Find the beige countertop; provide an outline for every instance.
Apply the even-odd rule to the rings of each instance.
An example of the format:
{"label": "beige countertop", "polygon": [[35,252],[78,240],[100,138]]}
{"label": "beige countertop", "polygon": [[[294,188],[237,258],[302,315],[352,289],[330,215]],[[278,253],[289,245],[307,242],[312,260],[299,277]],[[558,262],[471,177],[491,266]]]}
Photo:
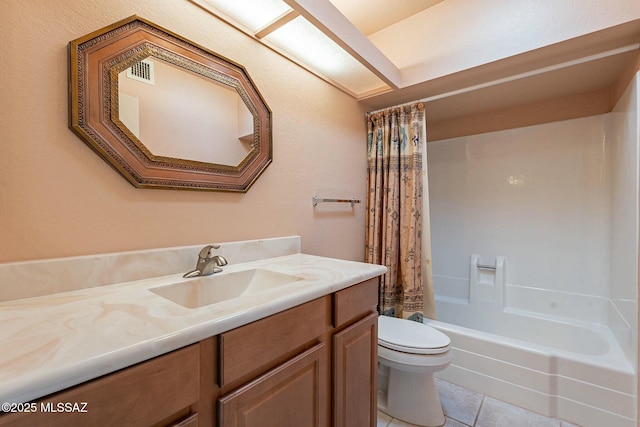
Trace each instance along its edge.
{"label": "beige countertop", "polygon": [[296,276],[302,279],[279,287],[198,308],[186,308],[153,293],[148,289],[184,280],[182,273],[11,301],[0,302],[0,402],[27,402],[188,345],[386,273],[383,266],[296,253],[288,255],[225,266],[222,275],[246,269],[259,268]]}

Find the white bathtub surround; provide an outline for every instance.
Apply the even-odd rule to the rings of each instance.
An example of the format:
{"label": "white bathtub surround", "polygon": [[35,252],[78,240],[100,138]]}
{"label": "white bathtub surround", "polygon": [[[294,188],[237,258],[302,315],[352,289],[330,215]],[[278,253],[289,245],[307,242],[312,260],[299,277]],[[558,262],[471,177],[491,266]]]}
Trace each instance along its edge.
{"label": "white bathtub surround", "polygon": [[611,218],[610,223],[610,292],[611,306],[609,310],[609,323],[620,342],[629,341],[632,350],[628,352],[628,357],[638,363],[636,351],[638,332],[638,287],[630,284],[637,284],[638,272],[638,206],[640,126],[640,73],[638,73],[610,115],[608,144],[610,148],[609,169]]}
{"label": "white bathtub surround", "polygon": [[428,143],[434,276],[436,295],[464,298],[469,292],[469,261],[472,254],[479,255],[483,263],[489,264],[498,256],[504,256],[509,264],[505,284],[604,297],[609,297],[609,192],[606,179],[605,132],[609,116],[603,115]]}
{"label": "white bathtub surround", "polygon": [[[428,325],[438,328],[451,338],[454,361],[438,377],[459,385],[551,417],[561,418],[580,425],[597,427],[605,425],[620,427],[634,427],[635,371],[609,329],[603,326],[596,328],[591,325],[582,326],[508,313],[485,313],[476,319],[483,319],[480,326],[474,319],[465,327],[444,322],[458,321],[455,316],[464,310],[444,304],[438,306],[440,321],[428,321]],[[451,318],[442,317],[445,312],[450,314]]]}
{"label": "white bathtub surround", "polygon": [[[62,282],[75,280],[74,268],[55,270],[62,263],[69,266],[83,265],[87,259],[103,266],[122,255],[129,265],[136,265],[136,275],[146,270],[149,278],[108,285],[98,286],[0,303],[0,402],[23,402],[38,398],[162,354],[383,274],[387,268],[380,266],[301,254],[299,237],[292,238],[222,243],[219,251],[230,262],[219,275],[258,268],[299,277],[303,279],[273,289],[194,309],[185,308],[153,293],[148,289],[186,280],[181,276],[194,266],[200,246],[185,251],[191,252],[186,266],[179,273],[160,276],[153,275],[162,267],[156,265],[157,259],[179,259],[173,248],[161,255],[162,250],[142,254],[137,258],[131,253],[89,257],[81,259],[53,260],[50,266],[54,271],[64,271]],[[1,283],[9,288],[22,286],[24,277],[32,279],[30,285],[40,288],[47,288],[50,275],[38,275],[47,269],[47,261],[1,266],[22,273],[14,281]],[[28,274],[30,266],[36,266],[33,277]],[[81,270],[79,275],[92,277],[87,270]],[[299,248],[297,253],[285,254],[293,248]]]}
{"label": "white bathtub surround", "polygon": [[501,256],[496,257],[493,264],[481,263],[479,255],[474,254],[470,256],[469,285],[469,300],[471,304],[484,303],[493,305],[498,309],[502,309],[505,303],[504,299],[505,275],[505,257]]}
{"label": "white bathtub surround", "polygon": [[[438,318],[441,330],[452,338],[454,363],[440,375],[453,382],[546,415],[555,416],[586,426],[636,426],[638,258],[638,173],[640,134],[638,73],[612,113],[572,120],[428,143],[432,241],[434,257],[434,286]],[[491,271],[475,271],[474,263],[490,264],[500,256],[506,259],[503,287]]]}

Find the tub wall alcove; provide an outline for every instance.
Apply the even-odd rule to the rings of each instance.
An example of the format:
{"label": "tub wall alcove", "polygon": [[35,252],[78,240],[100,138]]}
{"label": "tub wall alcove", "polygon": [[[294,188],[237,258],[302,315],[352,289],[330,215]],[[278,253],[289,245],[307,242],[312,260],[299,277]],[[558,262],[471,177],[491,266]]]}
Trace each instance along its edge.
{"label": "tub wall alcove", "polygon": [[[450,335],[455,354],[453,365],[441,373],[441,378],[536,411],[586,426],[636,426],[638,243],[638,204],[639,88],[640,72],[636,74],[610,113],[429,142],[428,147],[429,190],[435,297],[438,321],[432,324]],[[474,271],[472,254],[479,254],[481,264],[494,264],[503,256],[505,278],[499,302],[473,297],[478,291],[470,288]],[[492,282],[494,273],[482,271],[483,285]]]}

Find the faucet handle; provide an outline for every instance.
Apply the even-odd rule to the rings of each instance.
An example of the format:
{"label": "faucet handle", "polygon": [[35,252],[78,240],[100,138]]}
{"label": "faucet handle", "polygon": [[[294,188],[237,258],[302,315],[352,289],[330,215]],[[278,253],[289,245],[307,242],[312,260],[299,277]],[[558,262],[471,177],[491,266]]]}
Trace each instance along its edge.
{"label": "faucet handle", "polygon": [[207,245],[200,251],[199,256],[201,258],[209,258],[212,256],[211,251],[213,249],[219,249],[221,245]]}

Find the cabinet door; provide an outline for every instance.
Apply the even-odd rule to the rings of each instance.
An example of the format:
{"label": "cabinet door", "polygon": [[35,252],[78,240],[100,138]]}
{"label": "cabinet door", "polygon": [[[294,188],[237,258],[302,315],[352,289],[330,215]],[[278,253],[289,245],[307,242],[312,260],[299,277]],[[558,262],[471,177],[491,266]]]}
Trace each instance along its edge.
{"label": "cabinet door", "polygon": [[377,370],[377,312],[372,314],[333,336],[334,375],[333,382],[334,386],[333,391],[334,406],[333,427],[376,426],[376,406],[377,392],[376,388]]}
{"label": "cabinet door", "polygon": [[327,425],[328,402],[328,380],[329,380],[326,343],[320,343],[237,390],[221,398],[218,406],[221,427],[302,427],[323,427]]}

